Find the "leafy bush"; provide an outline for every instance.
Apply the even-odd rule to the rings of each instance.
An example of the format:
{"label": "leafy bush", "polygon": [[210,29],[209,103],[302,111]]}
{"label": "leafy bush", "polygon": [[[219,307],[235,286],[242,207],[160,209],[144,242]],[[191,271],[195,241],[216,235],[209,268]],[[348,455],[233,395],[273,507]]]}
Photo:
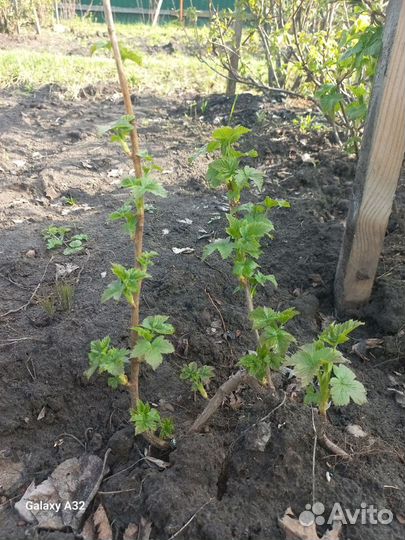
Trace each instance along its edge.
{"label": "leafy bush", "polygon": [[[292,0],[239,0],[234,12],[226,11],[216,12],[212,21],[208,46],[197,46],[199,57],[216,71],[232,78],[248,86],[267,91],[283,90],[285,95],[299,95],[315,101],[333,128],[339,143],[342,135],[347,139],[349,151],[356,151],[360,134],[366,115],[371,87],[382,45],[382,31],[386,1],[343,0],[339,2],[327,0],[316,0],[308,10],[307,2],[296,2]],[[237,73],[232,67],[228,44],[235,42],[234,26],[237,19],[242,21],[245,29],[239,54],[239,69]]]}
{"label": "leafy bush", "polygon": [[55,3],[51,0],[0,0],[0,32],[4,32],[11,33],[20,32],[22,26],[33,26],[35,23],[36,15],[42,26],[52,24]]}

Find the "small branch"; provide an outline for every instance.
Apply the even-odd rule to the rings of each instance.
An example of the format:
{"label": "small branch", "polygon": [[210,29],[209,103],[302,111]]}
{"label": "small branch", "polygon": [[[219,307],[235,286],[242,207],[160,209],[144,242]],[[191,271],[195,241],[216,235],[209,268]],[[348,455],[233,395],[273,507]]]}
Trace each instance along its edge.
{"label": "small branch", "polygon": [[220,317],[223,329],[225,336],[227,332],[227,328],[225,323],[221,312],[216,304],[213,299],[210,293],[206,287],[204,290],[208,297],[215,310],[216,310]]}
{"label": "small branch", "polygon": [[171,536],[168,540],[172,540],[174,539],[185,530],[188,525],[194,520],[198,513],[200,513],[207,505],[211,503],[214,499],[212,496],[208,501],[201,506],[191,517],[178,531]]}
{"label": "small branch", "polygon": [[39,282],[35,288],[28,301],[23,305],[18,308],[10,310],[3,314],[0,314],[0,318],[4,318],[11,314],[13,314],[17,313],[22,310],[26,309],[31,303],[35,296],[44,279],[50,264],[53,260],[53,256],[52,256],[47,263],[44,271]]}
{"label": "small branch", "polygon": [[311,407],[312,423],[314,434],[314,443],[313,447],[312,464],[312,501],[314,504],[316,500],[315,493],[315,482],[316,460],[316,455],[317,443],[318,437],[315,423],[314,414],[314,409],[312,408]]}
{"label": "small branch", "polygon": [[255,390],[258,390],[258,382],[244,370],[240,370],[234,374],[220,386],[214,396],[212,397],[203,411],[194,422],[190,429],[191,432],[199,432],[202,428],[215,413],[221,405],[224,399],[238,388],[242,384],[247,384]]}
{"label": "small branch", "polygon": [[330,440],[326,435],[324,433],[320,440],[321,444],[327,449],[331,451],[334,455],[350,460],[352,458],[351,457],[346,451],[342,449]]}
{"label": "small branch", "polygon": [[98,491],[104,476],[106,469],[106,464],[108,456],[112,449],[108,448],[105,454],[101,471],[99,476],[84,504],[74,517],[72,525],[73,530],[77,530],[79,527],[86,511],[91,502],[96,495]]}

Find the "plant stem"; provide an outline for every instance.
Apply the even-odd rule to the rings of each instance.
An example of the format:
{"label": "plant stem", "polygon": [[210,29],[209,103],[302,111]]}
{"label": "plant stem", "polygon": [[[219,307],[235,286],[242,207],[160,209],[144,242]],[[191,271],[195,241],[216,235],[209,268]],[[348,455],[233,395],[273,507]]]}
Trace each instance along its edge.
{"label": "plant stem", "polygon": [[257,381],[244,370],[242,369],[227,379],[218,389],[214,396],[210,400],[203,411],[194,422],[190,429],[193,432],[199,432],[206,423],[221,405],[224,399],[233,392],[242,384],[247,384],[252,387],[256,391],[263,392],[263,389]]}
{"label": "plant stem", "polygon": [[[135,116],[132,104],[130,91],[127,78],[125,72],[115,28],[110,0],[103,0],[103,7],[110,40],[117,69],[121,90],[123,97],[125,110],[127,115]],[[143,251],[144,221],[144,203],[143,199],[137,206],[136,214],[137,222],[136,230],[134,240],[134,249],[135,267],[140,269],[139,258]],[[128,387],[131,400],[131,407],[135,408],[140,400],[139,385],[140,363],[138,358],[131,359],[131,366]],[[132,131],[130,132],[131,150],[131,158],[133,165],[136,178],[141,178],[143,174],[140,152],[139,138],[135,118],[132,123]],[[131,328],[138,326],[140,321],[140,309],[141,283],[138,292],[134,294],[133,299],[131,315]],[[151,444],[163,449],[169,448],[169,444],[152,433],[144,433],[144,438]],[[130,344],[133,349],[137,340],[137,335],[135,331],[131,329],[130,340]]]}
{"label": "plant stem", "polygon": [[[242,278],[241,283],[244,288],[245,292],[246,303],[249,316],[254,309],[252,294],[248,281]],[[276,390],[272,379],[270,367],[267,367],[266,372],[266,378],[270,389],[273,394]],[[260,336],[258,330],[254,330],[254,333],[258,348],[260,345]]]}

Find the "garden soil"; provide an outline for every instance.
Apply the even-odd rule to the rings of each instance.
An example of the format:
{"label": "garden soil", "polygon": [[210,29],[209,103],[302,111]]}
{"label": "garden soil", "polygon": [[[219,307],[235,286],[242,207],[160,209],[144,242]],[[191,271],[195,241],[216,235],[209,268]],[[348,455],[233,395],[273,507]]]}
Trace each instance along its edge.
{"label": "garden soil", "polygon": [[[277,375],[278,395],[258,394],[244,386],[227,399],[202,434],[189,434],[189,428],[206,403],[178,378],[183,364],[194,361],[215,367],[216,377],[209,387],[209,395],[237,369],[238,358],[254,345],[240,292],[236,292],[230,264],[214,256],[203,262],[202,251],[209,239],[224,236],[226,204],[224,193],[210,190],[204,180],[209,159],[203,157],[191,164],[189,158],[216,126],[228,123],[233,100],[216,95],[192,108],[188,101],[134,95],[142,144],[164,169],[159,176],[168,191],[167,199],[151,199],[146,218],[145,248],[159,252],[150,280],[142,288],[142,315],[167,314],[177,330],[172,340],[176,350],[157,371],[142,369],[141,396],[157,406],[163,415],[172,417],[176,425],[176,448],[165,454],[152,449],[152,455],[170,464],[164,469],[144,459],[147,446],[142,437],[134,437],[128,414],[129,402],[126,390],[110,390],[103,375],[85,379],[90,341],[109,335],[116,347],[128,344],[129,308],[123,303],[100,303],[101,294],[111,279],[111,262],[132,265],[134,249],[119,223],[109,221],[108,215],[124,203],[127,194],[120,187],[120,179],[131,171],[119,148],[97,135],[97,128],[116,119],[123,111],[122,99],[113,91],[67,103],[55,88],[46,87],[35,93],[3,91],[0,95],[0,512],[0,540],[75,538],[72,532],[37,531],[20,519],[12,507],[32,481],[40,483],[64,460],[90,452],[103,458],[109,447],[108,474],[92,507],[103,503],[116,540],[121,540],[129,523],[139,524],[142,518],[151,524],[151,540],[210,540],[281,540],[286,537],[278,521],[289,507],[297,517],[313,499],[324,504],[326,517],[336,502],[353,511],[363,503],[393,512],[393,522],[387,525],[344,525],[341,540],[403,540],[405,536],[405,401],[389,387],[404,392],[405,300],[404,185],[399,186],[395,211],[391,217],[371,303],[359,315],[366,324],[344,350],[368,392],[368,404],[330,409],[327,437],[349,453],[352,459],[342,460],[318,444],[313,462],[314,430],[321,431],[320,421],[302,401],[303,394],[295,379]],[[275,274],[280,287],[260,289],[255,303],[280,308],[295,306],[301,314],[288,326],[300,345],[313,340],[324,324],[336,318],[333,300],[333,282],[355,170],[355,162],[338,149],[327,133],[301,133],[293,120],[307,113],[305,103],[272,100],[244,94],[238,99],[231,122],[253,129],[242,145],[259,150],[258,165],[266,172],[265,195],[289,199],[292,208],[273,211],[276,235],[264,251],[262,269]],[[47,251],[41,232],[51,225],[64,225],[90,236],[83,253],[66,257],[59,251]],[[264,451],[257,450],[258,423],[265,416],[267,432],[272,432]],[[70,302],[63,301],[62,280],[69,283],[74,294]],[[350,425],[359,425],[367,436],[358,439],[347,430]],[[382,338],[380,347],[366,350],[364,339]],[[174,248],[190,248],[176,255]],[[355,343],[362,357],[351,350]],[[329,527],[318,528],[319,537]]]}

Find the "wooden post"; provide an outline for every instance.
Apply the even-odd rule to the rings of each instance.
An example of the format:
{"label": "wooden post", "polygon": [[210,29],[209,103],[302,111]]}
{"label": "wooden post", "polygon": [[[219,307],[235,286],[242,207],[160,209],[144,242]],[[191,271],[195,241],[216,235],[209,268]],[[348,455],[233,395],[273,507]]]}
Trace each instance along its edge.
{"label": "wooden post", "polygon": [[179,11],[179,21],[182,23],[184,20],[184,0],[180,0]]}
{"label": "wooden post", "polygon": [[335,300],[339,312],[353,313],[368,301],[370,297],[389,218],[405,152],[405,0],[391,0],[388,7],[383,39],[383,49],[375,80],[356,173],[353,196],[349,213],[335,280]]}
{"label": "wooden post", "polygon": [[235,9],[234,36],[234,40],[231,46],[231,50],[229,55],[230,67],[228,72],[228,76],[226,88],[226,96],[234,96],[236,92],[236,86],[237,82],[234,76],[238,74],[239,61],[240,57],[240,50],[242,37],[242,33],[243,27],[241,17],[241,11],[237,1]]}
{"label": "wooden post", "polygon": [[164,0],[158,0],[158,4],[157,5],[156,10],[153,17],[152,26],[156,26],[158,23],[162,5],[163,1]]}

